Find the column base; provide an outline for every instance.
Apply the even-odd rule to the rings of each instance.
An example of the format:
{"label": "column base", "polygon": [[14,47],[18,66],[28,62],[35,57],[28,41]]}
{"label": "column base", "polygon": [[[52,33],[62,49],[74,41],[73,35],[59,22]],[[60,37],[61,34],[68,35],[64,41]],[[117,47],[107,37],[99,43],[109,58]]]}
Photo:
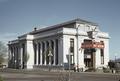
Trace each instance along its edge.
{"label": "column base", "polygon": [[33,65],[27,65],[27,69],[33,69]]}

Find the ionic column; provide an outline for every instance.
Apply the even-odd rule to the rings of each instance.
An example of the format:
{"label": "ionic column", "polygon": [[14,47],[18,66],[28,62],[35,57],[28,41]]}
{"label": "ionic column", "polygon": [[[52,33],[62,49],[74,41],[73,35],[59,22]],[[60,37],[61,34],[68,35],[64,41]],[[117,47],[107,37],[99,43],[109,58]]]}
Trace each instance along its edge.
{"label": "ionic column", "polygon": [[21,70],[23,66],[23,64],[22,66],[23,62],[23,48],[21,44],[20,49],[20,60]]}
{"label": "ionic column", "polygon": [[52,48],[52,44],[51,46],[52,43],[50,39],[49,42],[49,53],[51,53],[51,55],[47,57],[49,57],[49,65],[51,65],[53,60],[52,57],[53,57]]}
{"label": "ionic column", "polygon": [[15,63],[15,45],[14,47],[14,65]]}
{"label": "ionic column", "polygon": [[38,53],[39,49],[38,51],[39,47],[38,43],[36,43],[36,65],[38,65]]}
{"label": "ionic column", "polygon": [[40,65],[42,65],[42,57],[43,51],[42,53],[43,46],[41,41],[40,46],[41,44],[40,48],[41,46],[40,51]]}
{"label": "ionic column", "polygon": [[54,50],[53,48],[54,56],[53,54],[54,63],[52,64],[56,65],[56,42],[57,41],[53,40],[54,44]]}
{"label": "ionic column", "polygon": [[44,42],[45,46],[44,54],[45,58],[44,61],[44,65],[46,65],[46,57],[47,45],[46,41]]}
{"label": "ionic column", "polygon": [[20,67],[22,64],[22,47],[20,45]]}
{"label": "ionic column", "polygon": [[15,65],[15,69],[16,67],[16,58],[17,54],[16,56],[17,52],[17,49],[15,45],[15,52],[14,50],[15,54],[14,57],[15,59],[14,61]]}
{"label": "ionic column", "polygon": [[15,47],[14,45],[13,54],[13,60],[14,66],[13,66],[15,69]]}

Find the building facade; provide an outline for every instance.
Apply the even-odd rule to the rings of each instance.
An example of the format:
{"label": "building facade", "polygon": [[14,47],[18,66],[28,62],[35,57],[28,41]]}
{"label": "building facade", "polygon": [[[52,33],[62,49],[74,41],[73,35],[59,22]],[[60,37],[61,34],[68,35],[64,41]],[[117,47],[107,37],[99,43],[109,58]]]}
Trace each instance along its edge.
{"label": "building facade", "polygon": [[44,68],[51,67],[55,68],[55,67],[59,68],[61,67],[65,69],[69,69],[69,65],[71,69],[72,68],[71,66],[79,68],[84,68],[82,69],[89,68],[93,67],[91,68],[107,67],[109,59],[109,34],[104,32],[100,32],[98,24],[84,20],[80,19],[75,19],[63,23],[51,26],[45,28],[37,29],[35,27],[34,31],[28,33],[18,37],[17,40],[9,41],[8,45],[9,49],[9,60],[8,67],[13,68],[22,69],[26,68],[30,69],[35,68]]}

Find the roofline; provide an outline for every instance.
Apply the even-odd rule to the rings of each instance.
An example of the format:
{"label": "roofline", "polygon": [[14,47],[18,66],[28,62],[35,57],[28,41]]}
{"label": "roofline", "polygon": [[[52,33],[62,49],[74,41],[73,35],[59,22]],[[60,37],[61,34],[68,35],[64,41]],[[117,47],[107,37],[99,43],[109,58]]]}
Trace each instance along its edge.
{"label": "roofline", "polygon": [[30,32],[29,34],[35,34],[39,32],[48,30],[61,27],[62,26],[74,23],[78,23],[83,24],[87,23],[95,26],[99,26],[97,25],[99,24],[88,21],[78,18],[73,20],[68,21],[58,24],[50,26],[48,26],[44,28],[39,29],[35,31]]}

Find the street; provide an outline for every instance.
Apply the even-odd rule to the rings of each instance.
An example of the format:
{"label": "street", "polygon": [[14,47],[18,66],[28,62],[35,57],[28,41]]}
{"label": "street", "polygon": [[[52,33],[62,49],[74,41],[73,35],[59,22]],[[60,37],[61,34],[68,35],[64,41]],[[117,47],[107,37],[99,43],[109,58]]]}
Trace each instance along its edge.
{"label": "street", "polygon": [[[67,81],[69,78],[68,73],[64,72],[48,72],[32,73],[21,73],[23,72],[19,73],[12,73],[4,72],[0,72],[0,76],[2,76],[4,80],[5,81]],[[71,72],[70,75],[70,81],[119,81],[120,77],[120,74],[111,74],[95,73],[79,73]]]}

